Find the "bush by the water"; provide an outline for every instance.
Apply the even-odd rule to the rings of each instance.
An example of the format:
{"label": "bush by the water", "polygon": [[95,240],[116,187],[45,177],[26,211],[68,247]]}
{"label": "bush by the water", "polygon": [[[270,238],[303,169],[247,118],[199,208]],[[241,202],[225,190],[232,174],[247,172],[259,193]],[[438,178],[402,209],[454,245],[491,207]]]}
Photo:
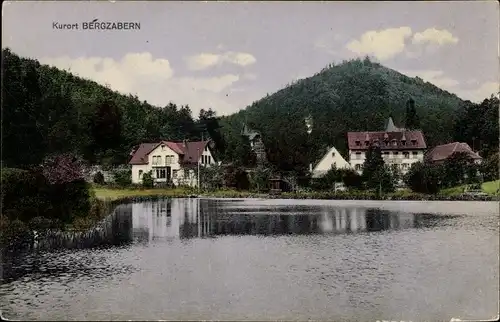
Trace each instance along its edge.
{"label": "bush by the water", "polygon": [[142,177],[142,186],[145,188],[152,188],[154,185],[154,180],[152,176],[152,171],[151,171],[144,173]]}
{"label": "bush by the water", "polygon": [[98,172],[94,174],[93,178],[93,182],[96,184],[103,185],[105,183],[105,179],[103,174],[101,173],[103,172],[98,171]]}
{"label": "bush by the water", "polygon": [[82,179],[66,182],[50,183],[39,169],[34,168],[29,170],[13,169],[3,169],[1,178],[2,184],[1,190],[2,202],[2,213],[10,220],[20,220],[27,223],[34,218],[39,217],[44,217],[50,219],[56,219],[62,223],[70,223],[75,217],[86,216],[90,209],[90,197],[88,184]]}
{"label": "bush by the water", "polygon": [[116,170],[113,172],[113,176],[116,184],[120,186],[128,186],[133,182],[131,181],[132,171],[129,169],[125,170]]}

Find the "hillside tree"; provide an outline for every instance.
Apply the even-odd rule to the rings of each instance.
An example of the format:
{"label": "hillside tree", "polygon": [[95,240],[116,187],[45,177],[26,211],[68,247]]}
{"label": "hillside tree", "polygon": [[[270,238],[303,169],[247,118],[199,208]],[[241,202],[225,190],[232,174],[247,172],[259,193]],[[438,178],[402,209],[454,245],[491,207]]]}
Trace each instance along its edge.
{"label": "hillside tree", "polygon": [[420,128],[420,121],[417,114],[415,106],[415,101],[411,97],[406,103],[405,127],[405,129],[411,130],[415,130]]}

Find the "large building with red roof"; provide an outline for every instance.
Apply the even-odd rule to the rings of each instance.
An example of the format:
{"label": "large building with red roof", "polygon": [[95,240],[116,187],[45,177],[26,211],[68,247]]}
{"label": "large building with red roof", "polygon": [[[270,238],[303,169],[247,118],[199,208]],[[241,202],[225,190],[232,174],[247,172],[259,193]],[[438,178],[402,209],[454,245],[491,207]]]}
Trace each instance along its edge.
{"label": "large building with red roof", "polygon": [[131,158],[128,164],[132,165],[132,183],[138,184],[142,182],[142,178],[145,173],[152,171],[152,175],[155,183],[166,183],[170,182],[176,185],[182,185],[197,186],[197,178],[195,175],[195,170],[199,162],[201,166],[208,166],[216,163],[212,154],[210,141],[188,141],[178,142],[162,141],[154,143],[143,143],[131,153]]}
{"label": "large building with red roof", "polygon": [[436,146],[426,153],[425,159],[427,162],[434,163],[442,163],[452,155],[455,153],[464,153],[467,155],[477,164],[481,163],[482,157],[478,153],[474,152],[471,148],[467,143],[457,142],[450,143]]}
{"label": "large building with red roof", "polygon": [[362,169],[368,149],[372,144],[376,144],[380,147],[384,161],[390,166],[399,170],[404,174],[408,171],[412,164],[424,160],[425,151],[427,147],[423,132],[419,130],[407,130],[403,128],[399,128],[394,125],[392,118],[389,118],[385,131],[373,132],[374,131],[354,132],[347,132],[349,155],[349,163],[358,173],[362,173]]}

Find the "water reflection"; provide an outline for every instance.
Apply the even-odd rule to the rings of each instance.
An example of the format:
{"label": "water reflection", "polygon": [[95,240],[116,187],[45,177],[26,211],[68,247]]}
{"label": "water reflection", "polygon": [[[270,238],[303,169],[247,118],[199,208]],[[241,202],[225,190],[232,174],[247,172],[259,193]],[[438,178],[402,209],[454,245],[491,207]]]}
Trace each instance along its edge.
{"label": "water reflection", "polygon": [[149,242],[159,239],[180,239],[200,237],[214,237],[224,235],[266,235],[348,233],[368,232],[395,229],[405,229],[424,226],[429,223],[428,218],[437,216],[417,214],[392,212],[375,209],[355,208],[337,208],[322,206],[296,207],[250,207],[220,200],[198,199],[175,199],[143,203],[124,206],[129,208],[132,215],[132,238],[138,242]]}

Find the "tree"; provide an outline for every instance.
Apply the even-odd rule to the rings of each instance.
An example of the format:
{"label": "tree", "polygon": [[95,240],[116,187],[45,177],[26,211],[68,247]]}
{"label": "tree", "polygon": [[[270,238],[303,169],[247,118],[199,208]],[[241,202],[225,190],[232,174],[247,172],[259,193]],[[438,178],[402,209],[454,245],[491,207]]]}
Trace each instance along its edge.
{"label": "tree", "polygon": [[121,144],[121,130],[122,132],[121,123],[122,113],[116,104],[109,99],[107,99],[98,106],[97,107],[96,111],[91,121],[91,131],[95,144],[93,150],[104,155],[109,150],[114,150]]}
{"label": "tree", "polygon": [[225,152],[225,144],[224,139],[221,133],[221,127],[216,116],[216,114],[211,108],[207,111],[201,108],[199,116],[198,123],[199,128],[203,134],[202,137],[206,139],[210,138],[215,145],[215,153],[218,160]]}
{"label": "tree", "polygon": [[441,187],[442,175],[443,171],[442,166],[424,163],[420,162],[415,162],[411,167],[404,177],[404,182],[412,191],[420,193],[434,194],[438,193]]}
{"label": "tree", "polygon": [[478,151],[482,157],[487,158],[491,155],[498,153],[499,139],[499,112],[498,107],[500,103],[497,97],[493,96],[488,99],[483,100],[482,104],[475,104],[471,102],[464,104],[463,109],[454,125],[454,140],[467,143],[471,146],[473,150]]}
{"label": "tree", "polygon": [[449,157],[445,160],[444,164],[445,182],[444,180],[445,185],[449,187],[456,186],[465,182],[470,168],[474,166],[474,162],[470,156],[465,152],[455,152]]}
{"label": "tree", "polygon": [[369,148],[366,154],[366,158],[363,166],[363,170],[362,177],[365,184],[366,188],[373,189],[377,191],[381,190],[385,192],[389,192],[394,190],[393,181],[390,169],[386,166],[382,157],[381,150],[379,146],[373,143]]}
{"label": "tree", "polygon": [[500,164],[499,155],[500,154],[497,153],[490,155],[487,159],[483,159],[483,161],[480,167],[480,170],[483,177],[484,181],[490,181],[497,180],[500,178],[499,173],[499,168]]}
{"label": "tree", "polygon": [[419,129],[420,127],[420,123],[416,110],[415,105],[415,101],[411,97],[406,103],[406,113],[405,124],[405,128],[409,130]]}

